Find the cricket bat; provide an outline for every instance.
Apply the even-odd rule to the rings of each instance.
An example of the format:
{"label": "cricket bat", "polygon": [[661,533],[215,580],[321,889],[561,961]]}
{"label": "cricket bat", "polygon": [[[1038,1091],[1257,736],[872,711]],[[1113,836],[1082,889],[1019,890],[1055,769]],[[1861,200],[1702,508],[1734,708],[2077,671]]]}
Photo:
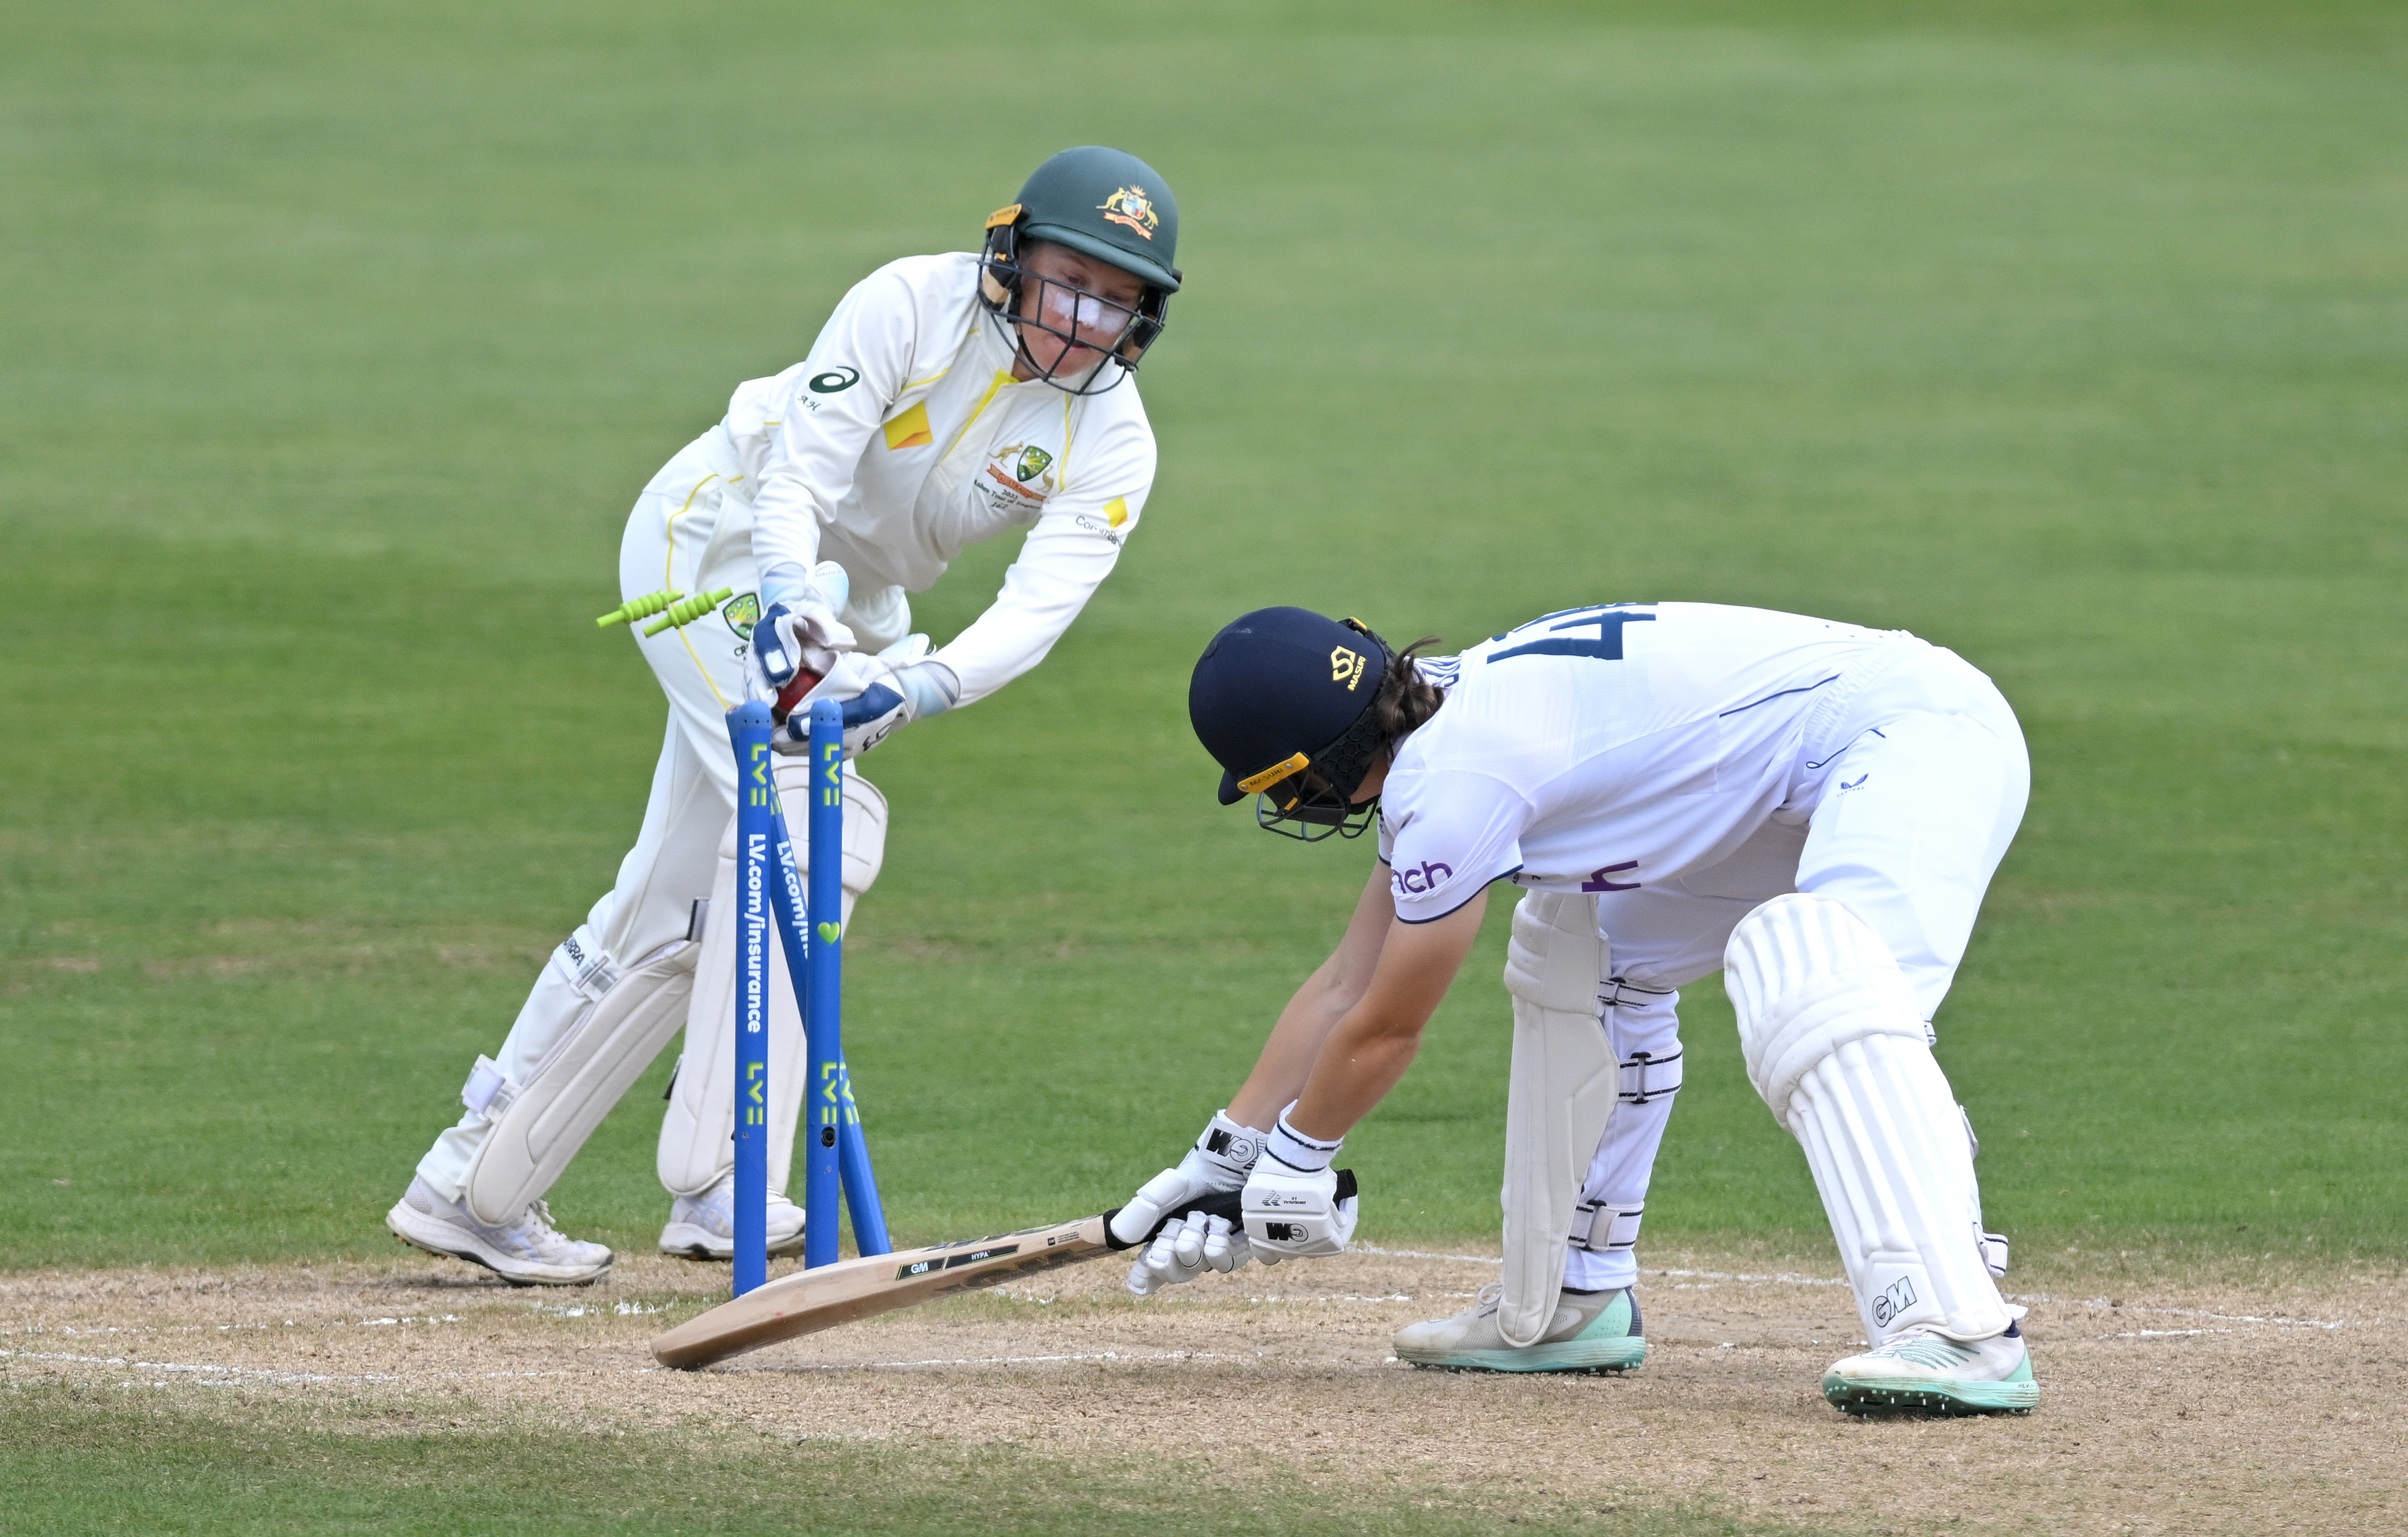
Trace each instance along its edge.
{"label": "cricket bat", "polygon": [[[663,1365],[680,1369],[698,1368],[774,1343],[924,1302],[939,1296],[994,1286],[1016,1277],[1146,1245],[1171,1219],[1197,1210],[1241,1226],[1240,1191],[1191,1201],[1135,1242],[1124,1243],[1113,1237],[1109,1224],[1119,1209],[1054,1226],[857,1258],[790,1273],[716,1307],[654,1339],[651,1350]],[[1350,1169],[1338,1171],[1338,1199],[1354,1198],[1357,1185]]]}

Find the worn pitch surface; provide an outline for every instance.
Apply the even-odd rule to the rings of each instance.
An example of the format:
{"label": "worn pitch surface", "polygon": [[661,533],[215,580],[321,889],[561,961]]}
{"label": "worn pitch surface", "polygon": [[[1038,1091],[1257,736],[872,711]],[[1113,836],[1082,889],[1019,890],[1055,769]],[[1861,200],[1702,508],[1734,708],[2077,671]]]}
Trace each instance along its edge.
{"label": "worn pitch surface", "polygon": [[1314,1481],[1412,1483],[1502,1501],[1658,1503],[1696,1499],[1821,1525],[2018,1530],[2394,1531],[2408,1483],[2386,1399],[2408,1386],[2408,1278],[2338,1271],[2258,1286],[2070,1276],[2026,1300],[2044,1404],[2028,1419],[1866,1421],[1843,1419],[1818,1398],[1818,1372],[1857,1337],[1848,1293],[1833,1280],[1706,1255],[1661,1256],[1641,1282],[1651,1360],[1628,1378],[1514,1378],[1415,1371],[1392,1360],[1386,1340],[1399,1324],[1459,1309],[1497,1272],[1493,1260],[1377,1252],[1214,1279],[1145,1303],[1122,1295],[1118,1261],[1096,1263],[782,1344],[701,1373],[657,1369],[645,1343],[667,1323],[697,1312],[724,1271],[642,1257],[583,1291],[512,1291],[460,1265],[421,1260],[221,1271],[109,1271],[22,1275],[0,1283],[0,1373],[16,1382],[64,1380],[167,1393],[233,1414],[256,1399],[437,1397],[559,1422],[742,1427],[780,1437],[924,1438],[1008,1443],[1048,1452],[1200,1454],[1232,1473],[1281,1461]]}

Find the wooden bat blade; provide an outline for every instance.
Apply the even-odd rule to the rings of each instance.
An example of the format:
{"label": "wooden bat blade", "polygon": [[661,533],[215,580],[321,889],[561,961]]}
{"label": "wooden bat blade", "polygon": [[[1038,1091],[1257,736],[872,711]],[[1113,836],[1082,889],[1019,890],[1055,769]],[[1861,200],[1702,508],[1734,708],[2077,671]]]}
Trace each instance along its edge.
{"label": "wooden bat blade", "polygon": [[1104,1214],[1055,1226],[847,1260],[780,1277],[669,1330],[652,1342],[652,1354],[666,1367],[695,1369],[770,1343],[884,1313],[908,1308],[946,1294],[993,1286],[1017,1275],[1052,1269],[1112,1252]]}
{"label": "wooden bat blade", "polygon": [[[1157,1235],[1177,1214],[1201,1214],[1241,1223],[1241,1192],[1231,1190],[1197,1198],[1159,1218],[1145,1236],[1125,1243],[1113,1238],[1109,1227],[1119,1209],[1071,1222],[845,1261],[791,1273],[716,1307],[654,1339],[651,1350],[665,1366],[695,1369],[769,1343],[912,1306],[947,1294],[994,1286],[1010,1278],[1138,1247]],[[1351,1200],[1358,1195],[1354,1172],[1350,1169],[1335,1171],[1337,1199]]]}

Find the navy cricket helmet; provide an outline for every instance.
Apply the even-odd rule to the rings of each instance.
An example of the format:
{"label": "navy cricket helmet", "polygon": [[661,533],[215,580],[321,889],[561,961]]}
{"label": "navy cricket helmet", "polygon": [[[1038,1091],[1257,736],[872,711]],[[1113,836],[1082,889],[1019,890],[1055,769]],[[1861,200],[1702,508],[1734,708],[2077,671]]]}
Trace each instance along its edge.
{"label": "navy cricket helmet", "polygon": [[1224,768],[1218,797],[1224,806],[1256,794],[1259,825],[1310,842],[1335,834],[1356,837],[1370,824],[1377,798],[1355,807],[1350,801],[1385,740],[1371,709],[1394,654],[1388,644],[1357,620],[1337,621],[1301,608],[1283,607],[1254,610],[1228,624],[1210,642],[1192,673],[1189,701],[1191,724],[1206,751]]}

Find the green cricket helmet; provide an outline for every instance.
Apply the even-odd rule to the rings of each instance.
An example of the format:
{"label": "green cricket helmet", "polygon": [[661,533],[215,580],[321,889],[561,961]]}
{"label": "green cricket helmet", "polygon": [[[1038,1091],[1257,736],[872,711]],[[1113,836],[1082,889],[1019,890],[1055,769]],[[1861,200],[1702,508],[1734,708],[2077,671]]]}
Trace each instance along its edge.
{"label": "green cricket helmet", "polygon": [[[1079,379],[1054,377],[1068,352],[1050,369],[1038,368],[1023,343],[1022,355],[1035,376],[1075,395],[1100,394],[1135,371],[1143,354],[1166,326],[1168,296],[1181,289],[1183,275],[1174,264],[1178,231],[1177,204],[1168,185],[1151,166],[1127,152],[1098,145],[1062,151],[1040,165],[1025,182],[1016,201],[989,216],[982,252],[982,297],[988,309],[1084,347],[1098,331],[1118,336],[1107,356]],[[1031,279],[1021,264],[1022,248],[1029,241],[1052,241],[1139,277],[1145,287],[1134,309],[1051,280]],[[1033,307],[1021,304],[1025,288],[1033,280],[1045,290]]]}

